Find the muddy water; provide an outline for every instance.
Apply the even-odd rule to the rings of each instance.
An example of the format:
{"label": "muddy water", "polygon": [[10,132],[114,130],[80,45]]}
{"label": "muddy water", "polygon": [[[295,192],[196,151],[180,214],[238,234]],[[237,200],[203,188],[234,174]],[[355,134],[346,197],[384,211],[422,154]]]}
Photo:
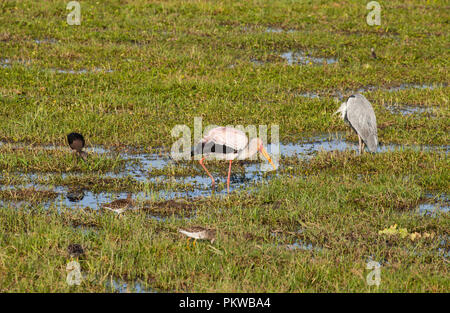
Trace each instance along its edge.
{"label": "muddy water", "polygon": [[[129,153],[112,151],[100,146],[95,146],[86,149],[88,153],[105,154],[114,158],[119,154],[126,164],[123,170],[118,173],[107,173],[102,177],[122,178],[130,176],[138,182],[164,184],[168,186],[165,190],[154,190],[150,187],[146,190],[133,194],[133,199],[138,202],[167,200],[179,198],[188,198],[207,197],[212,194],[210,178],[206,174],[190,176],[168,177],[164,175],[156,176],[149,175],[152,169],[168,169],[175,166],[183,166],[188,167],[197,166],[197,161],[188,161],[176,164],[167,154],[135,153]],[[73,188],[62,186],[55,186],[39,185],[34,181],[53,175],[59,175],[63,178],[79,174],[54,174],[28,173],[23,175],[30,183],[12,187],[5,186],[1,188],[14,188],[19,189],[34,188],[38,190],[53,190],[59,194],[56,199],[45,202],[45,206],[55,205],[59,207],[99,209],[102,205],[117,199],[123,199],[127,197],[127,192],[103,192],[95,193],[89,190],[80,191],[74,194]],[[343,151],[347,150],[356,151],[358,147],[356,142],[349,142],[345,140],[342,133],[324,134],[311,137],[301,142],[275,145],[270,143],[266,148],[272,156],[276,164],[280,161],[278,157],[295,157],[303,159],[312,158],[318,151]],[[265,159],[259,163],[244,163],[245,172],[232,173],[230,187],[230,191],[239,190],[276,177],[279,173],[271,171],[271,167]],[[214,191],[215,195],[226,196],[226,176],[213,175],[219,188]],[[388,145],[381,145],[377,148],[379,153],[398,150],[405,147],[398,145],[390,144]],[[448,152],[448,146],[443,147],[423,146],[409,146],[409,148],[421,150],[443,149]],[[43,146],[44,149],[62,149],[71,152],[67,147]],[[175,189],[171,188],[171,182],[183,185]],[[228,163],[224,161],[225,170]],[[3,205],[9,201],[2,201]],[[24,201],[19,204],[24,205]],[[422,210],[427,210],[425,206]]]}

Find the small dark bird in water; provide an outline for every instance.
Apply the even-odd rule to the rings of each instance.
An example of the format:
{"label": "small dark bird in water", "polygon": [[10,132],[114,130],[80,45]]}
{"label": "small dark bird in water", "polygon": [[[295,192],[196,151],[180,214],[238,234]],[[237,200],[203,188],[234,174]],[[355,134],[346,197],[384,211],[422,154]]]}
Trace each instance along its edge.
{"label": "small dark bird in water", "polygon": [[76,202],[81,201],[84,197],[84,190],[82,189],[72,189],[67,192],[66,197],[72,202]]}
{"label": "small dark bird in water", "polygon": [[371,56],[373,59],[377,59],[377,58],[374,48],[371,48]]}
{"label": "small dark bird in water", "polygon": [[84,254],[84,250],[80,244],[70,244],[67,249],[68,253],[69,253],[70,257],[74,258],[75,257],[79,257],[80,255]]}
{"label": "small dark bird in water", "polygon": [[81,134],[74,132],[73,132],[69,134],[68,133],[67,137],[69,145],[73,151],[74,150],[84,161],[86,161],[87,153],[82,150],[85,146],[85,142],[84,138]]}

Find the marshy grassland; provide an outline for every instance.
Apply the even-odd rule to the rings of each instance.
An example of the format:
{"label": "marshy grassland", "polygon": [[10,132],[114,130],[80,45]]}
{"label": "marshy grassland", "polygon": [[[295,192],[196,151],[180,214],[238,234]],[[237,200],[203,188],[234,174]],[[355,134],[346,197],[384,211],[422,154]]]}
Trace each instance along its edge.
{"label": "marshy grassland", "polygon": [[[184,292],[450,292],[449,253],[450,220],[449,216],[450,164],[448,152],[450,138],[449,71],[449,3],[443,0],[381,1],[381,26],[368,26],[366,1],[230,1],[149,1],[139,0],[81,1],[81,25],[67,25],[66,1],[2,1],[0,10],[0,292],[118,292],[126,284],[129,291]],[[193,129],[195,117],[202,117],[204,125],[269,125],[279,125],[279,136],[284,148],[299,149],[293,154],[281,154],[277,172],[247,174],[258,166],[256,161],[233,164],[232,193],[226,194],[226,162],[206,162],[219,184],[212,194],[209,179],[196,161],[175,162],[168,157],[174,138],[170,134],[174,126],[183,124]],[[359,138],[334,114],[343,100],[358,91],[372,103],[377,117],[380,152],[360,155],[355,152]],[[177,228],[199,225],[217,230],[217,239],[188,244]],[[76,130],[86,137],[89,157],[86,163],[76,157],[67,145],[66,135]],[[101,208],[103,202],[123,197],[132,192],[136,207],[119,215]],[[82,283],[69,286],[67,264],[73,260],[80,262]],[[367,284],[370,260],[380,264],[380,285]],[[72,244],[80,244],[85,253],[72,257],[67,248]]]}

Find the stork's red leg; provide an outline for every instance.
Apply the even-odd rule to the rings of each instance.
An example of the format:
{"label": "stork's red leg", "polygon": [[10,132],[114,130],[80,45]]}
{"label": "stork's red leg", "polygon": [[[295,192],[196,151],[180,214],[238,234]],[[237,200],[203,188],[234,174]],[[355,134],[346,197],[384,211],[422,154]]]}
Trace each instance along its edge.
{"label": "stork's red leg", "polygon": [[229,194],[229,190],[230,180],[231,170],[232,160],[230,160],[229,167],[227,182],[227,191]]}
{"label": "stork's red leg", "polygon": [[200,165],[201,165],[211,179],[212,183],[212,188],[214,188],[215,184],[214,178],[212,176],[206,168],[203,163],[203,162],[205,158],[204,156],[201,160],[199,160]]}

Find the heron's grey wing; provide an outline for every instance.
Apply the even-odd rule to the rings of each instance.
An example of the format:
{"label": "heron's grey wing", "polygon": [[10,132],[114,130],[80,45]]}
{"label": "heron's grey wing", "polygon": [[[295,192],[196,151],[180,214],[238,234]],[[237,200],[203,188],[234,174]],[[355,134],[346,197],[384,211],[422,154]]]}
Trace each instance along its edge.
{"label": "heron's grey wing", "polygon": [[375,152],[378,146],[377,129],[376,118],[375,113],[369,101],[362,95],[357,94],[350,97],[347,102],[347,119],[350,124],[360,136],[371,152]]}

